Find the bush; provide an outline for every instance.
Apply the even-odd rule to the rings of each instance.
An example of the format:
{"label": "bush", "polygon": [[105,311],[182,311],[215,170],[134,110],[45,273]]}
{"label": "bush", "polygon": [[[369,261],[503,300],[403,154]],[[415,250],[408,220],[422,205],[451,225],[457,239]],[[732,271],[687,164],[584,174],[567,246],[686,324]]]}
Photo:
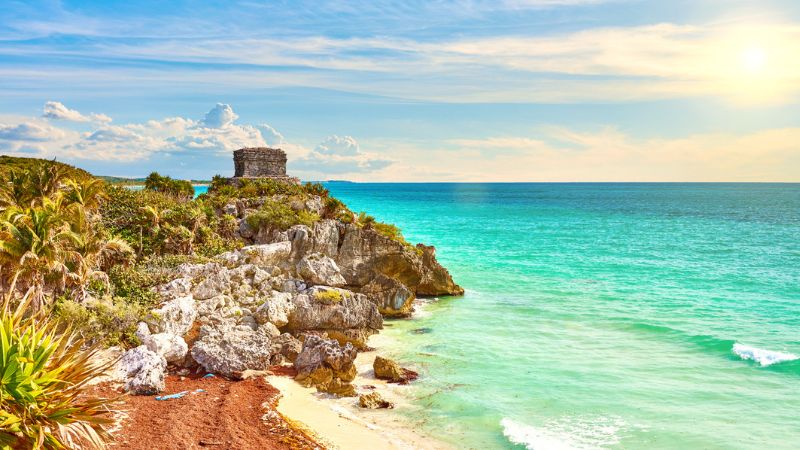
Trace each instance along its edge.
{"label": "bush", "polygon": [[101,301],[90,305],[81,304],[70,300],[62,300],[57,303],[54,310],[55,316],[63,322],[68,324],[90,344],[100,344],[107,347],[117,345],[127,348],[141,345],[135,334],[138,323],[146,318],[149,308],[122,298],[116,298],[109,304]]}
{"label": "bush", "polygon": [[318,214],[304,210],[296,211],[287,204],[276,200],[267,199],[260,209],[246,218],[248,225],[254,229],[274,229],[285,230],[294,225],[301,224],[311,226],[320,219]]}
{"label": "bush", "polygon": [[325,291],[319,291],[315,293],[314,298],[316,301],[325,304],[336,304],[340,303],[343,299],[341,292],[334,290],[327,290]]}
{"label": "bush", "polygon": [[313,183],[309,182],[304,185],[305,192],[311,195],[316,195],[322,197],[329,197],[329,192],[322,184],[317,182]]}
{"label": "bush", "polygon": [[48,449],[79,448],[82,443],[101,449],[110,438],[107,428],[114,424],[116,411],[110,408],[112,401],[86,396],[85,391],[87,382],[102,375],[109,369],[109,365],[99,364],[93,356],[97,347],[86,347],[86,342],[70,330],[60,331],[57,322],[47,316],[23,316],[25,302],[14,312],[10,312],[6,306],[0,314],[0,372],[2,379],[0,386],[0,448],[41,448]]}

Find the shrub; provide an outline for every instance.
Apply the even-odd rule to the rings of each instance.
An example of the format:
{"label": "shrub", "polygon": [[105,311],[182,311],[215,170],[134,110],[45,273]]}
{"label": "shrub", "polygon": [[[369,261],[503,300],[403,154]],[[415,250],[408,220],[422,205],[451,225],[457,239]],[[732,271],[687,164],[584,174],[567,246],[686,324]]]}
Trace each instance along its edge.
{"label": "shrub", "polygon": [[68,329],[60,332],[57,322],[47,316],[25,316],[23,312],[28,302],[24,302],[13,312],[6,306],[0,314],[0,371],[2,378],[0,389],[0,448],[41,448],[48,449],[79,448],[86,445],[101,449],[111,437],[107,430],[115,421],[111,401],[90,397],[85,394],[86,384],[92,379],[102,375],[109,369],[109,364],[99,364],[94,357],[98,347],[87,346],[85,341]]}
{"label": "shrub", "polygon": [[276,200],[267,199],[260,209],[246,218],[248,225],[255,229],[274,229],[285,230],[294,225],[301,224],[311,226],[320,219],[318,214],[304,210],[296,211],[287,204]]}
{"label": "shrub", "polygon": [[311,195],[316,195],[322,197],[329,197],[329,192],[321,183],[315,182],[313,183],[309,182],[304,185],[305,192]]}
{"label": "shrub", "polygon": [[62,300],[57,303],[54,310],[55,315],[63,322],[69,324],[90,344],[101,344],[105,346],[113,346],[118,345],[128,348],[137,346],[141,343],[135,335],[137,324],[146,317],[149,308],[133,302],[128,302],[122,298],[115,298],[113,302],[107,303],[100,301],[90,305],[78,303],[70,300]]}
{"label": "shrub", "polygon": [[326,290],[324,291],[319,291],[315,293],[314,298],[316,301],[325,304],[336,304],[340,303],[343,299],[341,292],[334,290]]}
{"label": "shrub", "polygon": [[403,243],[407,243],[404,238],[401,232],[400,228],[394,225],[376,221],[370,225],[373,229],[380,234],[393,240]]}

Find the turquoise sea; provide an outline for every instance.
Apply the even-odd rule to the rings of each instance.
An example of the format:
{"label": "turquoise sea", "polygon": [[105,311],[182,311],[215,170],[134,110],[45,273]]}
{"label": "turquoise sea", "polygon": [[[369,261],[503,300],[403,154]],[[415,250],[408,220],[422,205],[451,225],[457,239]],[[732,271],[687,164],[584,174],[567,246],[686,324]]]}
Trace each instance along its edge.
{"label": "turquoise sea", "polygon": [[410,241],[434,244],[443,263],[467,292],[462,298],[442,298],[425,303],[413,319],[389,321],[385,332],[396,339],[391,355],[420,369],[423,378],[409,389],[415,407],[403,412],[418,428],[463,448],[587,449],[592,448],[658,449],[800,449],[800,184],[393,184],[329,183],[328,189],[355,210],[366,210],[381,220],[398,224]]}

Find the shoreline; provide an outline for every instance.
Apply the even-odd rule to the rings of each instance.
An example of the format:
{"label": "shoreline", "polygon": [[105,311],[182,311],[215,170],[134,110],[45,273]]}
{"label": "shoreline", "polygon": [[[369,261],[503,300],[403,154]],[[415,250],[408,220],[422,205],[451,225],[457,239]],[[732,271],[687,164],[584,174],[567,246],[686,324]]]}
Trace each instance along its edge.
{"label": "shoreline", "polygon": [[[405,419],[401,411],[410,407],[408,391],[412,387],[389,383],[374,376],[372,364],[381,349],[386,347],[391,338],[378,334],[369,337],[368,343],[372,350],[359,353],[355,362],[358,374],[352,383],[358,388],[359,393],[378,392],[382,397],[395,405],[394,409],[366,409],[358,407],[358,397],[339,397],[317,392],[315,388],[304,388],[292,378],[280,375],[271,375],[266,377],[267,382],[282,393],[276,409],[295,426],[305,430],[322,444],[331,449],[352,449],[359,448],[382,449],[453,449],[454,447],[421,432]],[[373,385],[374,389],[364,388]]]}

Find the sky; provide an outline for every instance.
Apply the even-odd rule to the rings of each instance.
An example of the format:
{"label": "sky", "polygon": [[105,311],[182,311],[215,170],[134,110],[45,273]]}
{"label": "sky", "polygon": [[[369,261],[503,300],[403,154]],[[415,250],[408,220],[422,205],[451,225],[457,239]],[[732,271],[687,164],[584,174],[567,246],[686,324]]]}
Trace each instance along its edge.
{"label": "sky", "polygon": [[800,2],[793,0],[646,0],[270,1],[24,1],[0,1],[0,153],[62,160],[101,175],[140,177],[154,171],[180,178],[207,179],[216,174],[233,175],[232,150],[247,146],[276,146],[287,151],[289,172],[305,180],[345,179],[357,181],[779,181],[800,182]]}

